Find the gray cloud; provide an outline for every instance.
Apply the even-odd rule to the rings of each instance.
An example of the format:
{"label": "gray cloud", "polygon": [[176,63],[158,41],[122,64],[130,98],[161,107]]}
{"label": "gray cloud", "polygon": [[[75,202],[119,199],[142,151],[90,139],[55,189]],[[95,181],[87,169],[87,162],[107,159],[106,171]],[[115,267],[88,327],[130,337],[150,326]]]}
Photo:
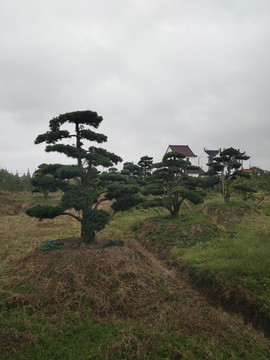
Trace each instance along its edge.
{"label": "gray cloud", "polygon": [[270,170],[270,162],[268,156],[270,127],[268,118],[269,106],[270,75],[268,70],[270,57],[270,2],[265,0],[236,0],[232,1],[206,0],[181,1],[141,0],[46,1],[28,0],[24,2],[13,0],[6,1],[0,3],[0,24],[1,36],[0,59],[0,113],[1,129],[0,166],[12,171],[25,172],[29,167],[32,172],[40,163],[59,161],[58,157],[45,153],[42,145],[37,146],[33,144],[35,136],[48,130],[48,121],[53,117],[69,111],[88,109],[96,111],[105,118],[99,130],[108,136],[107,148],[123,157],[125,161],[138,161],[142,155],[151,155],[158,162],[169,144],[188,144],[198,156],[204,147],[215,148],[233,146],[247,151],[251,158],[251,164]]}

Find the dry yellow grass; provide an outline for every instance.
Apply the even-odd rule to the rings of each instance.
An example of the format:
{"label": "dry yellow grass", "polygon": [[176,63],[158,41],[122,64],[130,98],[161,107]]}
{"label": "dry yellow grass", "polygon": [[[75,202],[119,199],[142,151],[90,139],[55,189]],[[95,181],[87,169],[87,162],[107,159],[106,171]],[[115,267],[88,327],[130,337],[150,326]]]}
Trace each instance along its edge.
{"label": "dry yellow grass", "polygon": [[79,236],[80,232],[80,225],[75,219],[64,217],[60,217],[53,220],[47,220],[39,221],[36,219],[30,217],[23,213],[16,216],[12,215],[2,215],[0,218],[0,255],[1,263],[0,267],[3,269],[8,266],[12,266],[12,263],[25,255],[48,240],[56,240],[60,238],[74,236]]}

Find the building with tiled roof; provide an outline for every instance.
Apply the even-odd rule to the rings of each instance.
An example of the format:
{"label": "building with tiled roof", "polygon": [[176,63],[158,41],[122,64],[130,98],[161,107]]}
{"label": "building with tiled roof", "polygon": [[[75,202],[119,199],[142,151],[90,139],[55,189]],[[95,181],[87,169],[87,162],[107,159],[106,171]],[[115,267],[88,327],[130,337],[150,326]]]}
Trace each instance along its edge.
{"label": "building with tiled roof", "polygon": [[197,155],[195,155],[188,145],[169,145],[166,152],[167,153],[173,151],[171,152],[176,152],[184,154],[186,157],[187,159],[188,157],[190,161],[190,158],[197,158]]}
{"label": "building with tiled roof", "polygon": [[[191,165],[196,166],[198,166],[198,158],[190,148],[188,145],[169,145],[166,151],[166,153],[171,152],[177,152],[182,154],[185,155],[185,160],[186,160],[190,161]],[[187,170],[187,174],[191,175],[192,176],[197,176],[203,173],[204,172],[200,169],[192,170]]]}

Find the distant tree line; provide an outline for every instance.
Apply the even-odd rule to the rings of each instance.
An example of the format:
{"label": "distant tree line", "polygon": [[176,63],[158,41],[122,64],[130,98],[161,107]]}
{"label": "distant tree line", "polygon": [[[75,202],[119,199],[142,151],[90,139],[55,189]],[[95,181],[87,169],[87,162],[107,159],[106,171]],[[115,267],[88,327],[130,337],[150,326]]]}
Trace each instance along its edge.
{"label": "distant tree line", "polygon": [[17,173],[15,175],[5,169],[0,169],[0,189],[11,192],[16,192],[25,191],[23,190],[31,191],[32,187],[31,180],[31,175],[29,171],[29,170],[21,176]]}

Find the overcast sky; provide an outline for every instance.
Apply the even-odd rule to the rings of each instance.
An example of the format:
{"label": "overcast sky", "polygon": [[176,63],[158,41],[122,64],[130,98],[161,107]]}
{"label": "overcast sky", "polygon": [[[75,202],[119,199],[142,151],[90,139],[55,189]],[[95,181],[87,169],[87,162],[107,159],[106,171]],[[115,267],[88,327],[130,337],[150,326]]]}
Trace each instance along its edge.
{"label": "overcast sky", "polygon": [[270,0],[45,0],[0,0],[0,167],[21,175],[29,168],[32,173],[40,163],[66,162],[65,156],[44,152],[45,144],[33,145],[36,136],[49,130],[49,120],[63,113],[79,110],[95,110],[104,120],[97,131],[108,135],[108,141],[104,147],[122,157],[124,161],[137,161],[144,155],[153,156],[155,161],[160,161],[169,144],[180,145],[189,145],[195,154],[201,155],[204,147],[211,149],[231,147],[238,148],[251,156],[250,165],[270,170],[270,69]]}

